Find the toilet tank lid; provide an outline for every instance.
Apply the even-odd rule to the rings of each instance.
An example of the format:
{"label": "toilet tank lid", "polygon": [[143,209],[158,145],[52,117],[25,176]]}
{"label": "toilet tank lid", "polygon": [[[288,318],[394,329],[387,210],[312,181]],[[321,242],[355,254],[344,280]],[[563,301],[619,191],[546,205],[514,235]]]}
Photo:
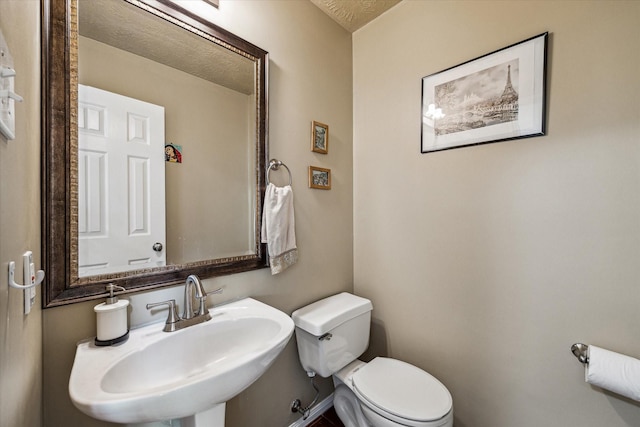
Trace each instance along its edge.
{"label": "toilet tank lid", "polygon": [[370,300],[345,292],[322,299],[292,312],[292,318],[296,326],[306,331],[315,336],[320,336],[328,332],[346,321],[372,310],[372,305]]}

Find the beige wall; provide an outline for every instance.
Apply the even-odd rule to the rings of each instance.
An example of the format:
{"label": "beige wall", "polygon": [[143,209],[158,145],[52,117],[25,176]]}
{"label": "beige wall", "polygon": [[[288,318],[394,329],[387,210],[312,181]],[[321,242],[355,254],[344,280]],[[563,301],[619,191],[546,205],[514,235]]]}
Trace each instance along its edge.
{"label": "beige wall", "polygon": [[[639,100],[640,58],[634,43],[639,37],[640,4],[636,2],[436,2],[406,1],[354,35],[354,149],[352,153],[350,36],[306,2],[224,2],[216,22],[270,52],[270,155],[285,161],[293,173],[300,264],[274,278],[265,270],[205,281],[208,289],[225,285],[225,294],[213,302],[249,295],[289,312],[324,295],[350,289],[353,274],[357,293],[374,299],[374,347],[423,367],[441,379],[454,394],[457,427],[522,427],[538,425],[629,426],[640,424],[639,406],[584,384],[581,367],[568,350],[573,341],[585,341],[638,357],[637,256],[640,251]],[[420,77],[548,30],[551,34],[549,62],[548,136],[423,155],[419,153]],[[12,49],[19,74],[17,89],[26,101],[18,106],[18,140],[0,142],[0,264],[18,260],[25,249],[33,249],[39,261],[38,160],[39,156],[38,1],[0,0],[0,26]],[[20,291],[7,290],[6,277],[0,276],[0,425],[40,426],[40,393],[40,309],[22,316]],[[91,302],[43,311],[45,363],[45,426],[100,425],[77,413],[67,398],[67,383],[76,341],[96,333]],[[294,421],[288,406],[294,397],[310,400],[312,395],[292,342],[264,377],[227,405],[228,426],[282,426]],[[330,153],[326,157],[309,151],[309,121],[318,120],[331,125]],[[306,189],[306,167],[310,164],[333,169],[332,191]],[[162,292],[140,294],[133,313],[141,316],[143,302],[160,299]],[[324,382],[323,395],[331,388]]]}
{"label": "beige wall", "polygon": [[[440,2],[408,0],[354,34],[354,284],[356,293],[373,299],[376,346],[391,355],[416,364],[440,378],[453,394],[456,427],[598,426],[640,426],[640,406],[585,384],[582,367],[568,350],[574,342],[581,341],[640,357],[638,294],[640,241],[640,82],[640,3],[615,1],[470,1]],[[548,68],[548,136],[420,155],[420,78],[546,31],[551,32]]]}
{"label": "beige wall", "polygon": [[[223,1],[214,22],[268,51],[270,56],[269,117],[270,156],[283,160],[292,172],[295,197],[296,233],[300,256],[299,263],[280,275],[272,277],[267,269],[253,272],[207,280],[204,285],[210,290],[224,285],[225,294],[211,297],[212,304],[242,296],[251,296],[289,313],[297,308],[322,297],[352,288],[353,269],[352,246],[352,67],[351,36],[309,2],[269,1]],[[44,425],[48,427],[75,425],[86,427],[105,425],[83,415],[72,406],[67,393],[68,380],[77,341],[95,334],[94,302],[43,310],[44,360]],[[293,339],[270,370],[258,382],[227,404],[227,427],[286,426],[298,418],[290,412],[290,404],[296,397],[309,404],[314,393],[298,360]],[[310,152],[310,127],[313,119],[330,125],[330,151],[328,156]],[[147,321],[144,303],[161,300],[168,295],[181,301],[180,289],[141,294],[132,299],[134,324]],[[307,169],[309,165],[331,168],[333,174],[332,191],[307,189]],[[332,388],[329,381],[321,381],[324,398]],[[271,172],[273,181],[286,177],[280,172]]]}
{"label": "beige wall", "polygon": [[27,250],[33,250],[36,265],[40,267],[40,248],[39,171],[40,139],[39,122],[40,118],[39,63],[39,1],[0,0],[0,27],[13,57],[16,72],[15,91],[25,99],[22,103],[16,103],[16,140],[8,141],[0,135],[0,426],[37,427],[41,425],[42,373],[42,336],[40,299],[41,291],[38,287],[36,303],[28,317],[23,314],[23,291],[9,288],[7,282],[8,262],[16,261],[16,282],[23,283],[22,264],[22,254]]}

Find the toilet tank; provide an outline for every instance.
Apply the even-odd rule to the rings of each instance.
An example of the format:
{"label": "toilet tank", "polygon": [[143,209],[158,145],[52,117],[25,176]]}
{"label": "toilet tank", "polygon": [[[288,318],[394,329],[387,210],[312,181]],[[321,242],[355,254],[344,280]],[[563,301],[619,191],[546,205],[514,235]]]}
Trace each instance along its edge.
{"label": "toilet tank", "polygon": [[368,348],[372,305],[370,300],[344,292],[323,299],[301,308],[292,313],[292,318],[295,324],[295,331],[300,361],[303,367],[310,376],[317,374],[323,377],[328,377],[359,357]]}

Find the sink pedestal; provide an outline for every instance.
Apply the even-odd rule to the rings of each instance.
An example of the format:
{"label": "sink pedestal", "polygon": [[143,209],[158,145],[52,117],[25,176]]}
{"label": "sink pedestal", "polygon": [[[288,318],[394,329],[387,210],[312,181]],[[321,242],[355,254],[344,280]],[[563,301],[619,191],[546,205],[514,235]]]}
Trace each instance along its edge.
{"label": "sink pedestal", "polygon": [[181,423],[180,427],[224,427],[225,421],[225,411],[226,403],[221,403],[208,410],[199,413],[192,416],[181,419]]}
{"label": "sink pedestal", "polygon": [[226,403],[221,403],[208,410],[199,413],[192,416],[174,420],[134,424],[128,424],[127,427],[224,427],[225,419],[225,411]]}

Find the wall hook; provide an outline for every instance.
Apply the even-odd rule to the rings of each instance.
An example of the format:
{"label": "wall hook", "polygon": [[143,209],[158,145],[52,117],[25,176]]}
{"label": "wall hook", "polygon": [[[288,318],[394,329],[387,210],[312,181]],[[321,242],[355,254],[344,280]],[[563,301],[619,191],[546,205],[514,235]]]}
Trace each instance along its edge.
{"label": "wall hook", "polygon": [[23,279],[26,284],[19,284],[15,282],[15,262],[9,262],[8,271],[8,282],[9,286],[23,291],[24,295],[24,314],[29,314],[36,298],[36,291],[35,287],[44,281],[45,272],[41,270],[36,271],[33,261],[33,256],[32,251],[28,250],[23,255]]}
{"label": "wall hook", "polygon": [[31,279],[31,283],[23,285],[19,284],[15,282],[15,262],[11,261],[9,264],[9,269],[8,280],[9,286],[18,289],[24,290],[32,288],[40,284],[44,279],[45,273],[43,270],[39,270],[32,275]]}

